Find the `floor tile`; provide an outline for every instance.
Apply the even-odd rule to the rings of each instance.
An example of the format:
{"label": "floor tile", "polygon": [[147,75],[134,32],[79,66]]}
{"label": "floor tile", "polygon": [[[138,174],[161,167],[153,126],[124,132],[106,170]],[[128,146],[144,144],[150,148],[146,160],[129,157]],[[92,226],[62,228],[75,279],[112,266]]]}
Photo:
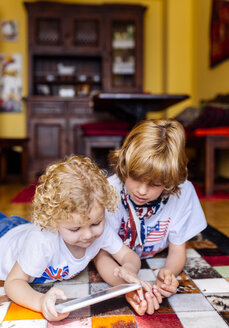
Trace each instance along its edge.
{"label": "floor tile", "polygon": [[197,250],[200,255],[203,256],[218,256],[225,255],[225,254],[222,250],[217,247],[218,248],[205,248],[199,249]]}
{"label": "floor tile", "polygon": [[202,312],[198,311],[199,312],[181,312],[177,313],[177,315],[181,322],[183,326],[183,328],[227,328],[228,326],[218,313],[214,311],[206,311]]}
{"label": "floor tile", "polygon": [[4,321],[1,326],[1,328],[46,328],[48,323],[47,320],[43,319],[35,319],[33,320],[18,320],[11,322],[13,321]]}
{"label": "floor tile", "polygon": [[229,256],[203,256],[203,257],[207,263],[208,263],[212,266],[224,266],[228,265],[229,267]]}
{"label": "floor tile", "polygon": [[216,310],[218,312],[229,311],[229,293],[224,293],[226,294],[218,294],[206,295],[206,297],[208,300]]}
{"label": "floor tile", "polygon": [[221,278],[218,278],[214,279],[193,279],[194,282],[201,291],[203,294],[220,293],[229,293],[229,284],[225,279]]}
{"label": "floor tile", "polygon": [[5,292],[4,287],[0,287],[0,296],[5,295]]}
{"label": "floor tile", "polygon": [[68,319],[68,318],[64,320],[59,322],[48,322],[47,328],[52,328],[56,327],[63,328],[92,328],[92,325],[91,318],[75,319]]}
{"label": "floor tile", "polygon": [[229,278],[229,266],[216,266],[218,267],[213,267],[215,271],[216,270],[223,278]]}
{"label": "floor tile", "polygon": [[149,265],[150,268],[153,269],[159,269],[163,267],[164,267],[164,266],[166,259],[164,258],[150,258],[146,260]]}
{"label": "floor tile", "polygon": [[147,259],[142,259],[141,262],[141,269],[150,269],[150,268],[146,260]]}
{"label": "floor tile", "polygon": [[0,323],[2,322],[5,317],[9,307],[11,303],[9,300],[8,302],[0,303]]}
{"label": "floor tile", "polygon": [[71,284],[88,283],[89,281],[89,274],[88,270],[84,270],[81,272],[75,277],[71,279],[65,279],[67,280],[63,279],[63,280],[59,282],[55,282],[56,287],[59,284]]}
{"label": "floor tile", "polygon": [[229,310],[225,312],[221,312],[220,314],[225,321],[228,325],[229,328]]}
{"label": "floor tile", "polygon": [[141,316],[136,316],[135,319],[137,323],[137,327],[140,328],[182,328],[182,326],[176,314],[172,313],[168,314],[157,314]]}
{"label": "floor tile", "polygon": [[92,316],[111,316],[130,315],[135,314],[134,310],[132,308],[127,301],[126,302],[125,296],[121,296],[111,299],[107,300],[103,302],[98,303],[91,306],[91,312]]}
{"label": "floor tile", "polygon": [[140,269],[140,270],[138,274],[138,275],[140,278],[141,279],[145,281],[150,281],[148,282],[154,281],[156,280],[156,276],[152,270],[153,269]]}
{"label": "floor tile", "polygon": [[174,313],[174,312],[168,300],[168,298],[163,298],[162,303],[161,302],[160,306],[158,310],[155,310],[155,314],[168,313]]}
{"label": "floor tile", "polygon": [[192,279],[196,279],[213,278],[219,278],[221,277],[218,272],[213,269],[203,258],[188,258],[185,265],[184,270],[184,272],[188,274]]}
{"label": "floor tile", "polygon": [[187,248],[186,251],[186,257],[189,258],[193,258],[198,257],[198,258],[202,256],[195,250],[191,248]]}
{"label": "floor tile", "polygon": [[212,242],[208,240],[203,240],[205,241],[191,241],[187,242],[187,248],[191,248],[190,247],[195,249],[212,248],[217,248],[217,246]]}
{"label": "floor tile", "polygon": [[197,286],[196,286],[192,280],[179,280],[179,286],[177,292],[179,294],[185,294],[196,293],[200,293],[200,291]]}
{"label": "floor tile", "polygon": [[203,311],[213,311],[214,309],[202,294],[175,294],[169,298],[169,302],[176,313],[181,312]]}
{"label": "floor tile", "polygon": [[135,317],[131,315],[126,315],[128,316],[118,316],[98,317],[93,317],[92,320],[92,328],[136,328],[135,319]]}
{"label": "floor tile", "polygon": [[191,277],[187,277],[189,276],[183,271],[180,273],[181,274],[177,276],[177,279],[180,280],[187,280]]}
{"label": "floor tile", "polygon": [[65,294],[67,297],[68,298],[78,298],[85,297],[89,295],[89,285],[87,284],[61,284],[61,282],[58,286],[59,289],[60,287],[63,291],[64,289]]}
{"label": "floor tile", "polygon": [[4,319],[4,321],[16,320],[33,319],[44,319],[43,315],[41,313],[37,312],[31,310],[16,304],[17,303],[11,302],[10,306]]}
{"label": "floor tile", "polygon": [[108,283],[102,282],[98,283],[91,283],[89,287],[89,290],[90,294],[96,293],[107,289],[111,287],[107,284]]}

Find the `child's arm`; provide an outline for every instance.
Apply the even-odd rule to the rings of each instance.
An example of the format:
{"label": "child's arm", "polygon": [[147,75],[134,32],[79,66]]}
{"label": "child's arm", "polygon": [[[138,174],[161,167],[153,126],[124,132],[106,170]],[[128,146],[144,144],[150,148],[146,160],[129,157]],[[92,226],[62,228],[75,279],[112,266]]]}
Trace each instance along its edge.
{"label": "child's arm", "polygon": [[56,312],[55,307],[55,302],[58,297],[64,300],[66,299],[65,293],[61,289],[53,287],[45,294],[35,291],[28,283],[30,276],[24,273],[19,264],[16,262],[10,272],[6,279],[4,286],[5,291],[8,297],[15,302],[23,306],[42,313],[47,320],[54,321],[58,321],[63,319],[69,315],[69,313],[61,314]]}
{"label": "child's arm", "polygon": [[182,271],[186,261],[186,250],[185,243],[180,245],[177,245],[170,243],[169,246],[168,256],[166,260],[164,268],[160,269],[157,276],[156,284],[158,287],[160,291],[163,296],[168,297],[175,293],[179,284],[176,278],[177,275]]}
{"label": "child's arm", "polygon": [[[119,284],[127,282],[132,283],[139,282],[142,284],[144,291],[144,296],[142,289],[135,292],[128,293],[126,296],[127,300],[134,309],[139,315],[143,315],[145,313],[151,314],[154,313],[154,310],[159,308],[159,305],[162,301],[161,295],[158,291],[157,287],[153,286],[149,283],[141,280],[137,275],[141,265],[141,262],[137,254],[128,247],[123,245],[121,249],[118,253],[112,255],[113,257],[105,251],[101,250],[97,256],[94,261],[97,269],[104,281],[113,286]],[[114,259],[117,261],[116,263]],[[118,263],[121,265],[120,267]]]}

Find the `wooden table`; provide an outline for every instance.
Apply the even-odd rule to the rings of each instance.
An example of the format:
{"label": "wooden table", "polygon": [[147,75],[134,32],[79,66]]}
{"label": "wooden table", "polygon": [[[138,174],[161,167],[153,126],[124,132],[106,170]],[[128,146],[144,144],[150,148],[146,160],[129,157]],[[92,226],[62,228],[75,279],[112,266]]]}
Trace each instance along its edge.
{"label": "wooden table", "polygon": [[120,119],[125,120],[134,124],[141,120],[145,119],[146,113],[149,112],[161,111],[166,109],[171,106],[176,104],[189,98],[189,95],[179,94],[148,94],[140,93],[136,94],[124,93],[99,93],[93,97],[94,111],[102,111],[109,112]]}

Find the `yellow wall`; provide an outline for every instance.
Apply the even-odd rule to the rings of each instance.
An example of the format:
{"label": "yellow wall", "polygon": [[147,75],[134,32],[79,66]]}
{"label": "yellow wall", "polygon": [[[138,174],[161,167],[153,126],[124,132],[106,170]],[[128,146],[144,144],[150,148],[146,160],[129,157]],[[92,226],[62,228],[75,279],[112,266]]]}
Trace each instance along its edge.
{"label": "yellow wall", "polygon": [[[111,0],[92,0],[86,2],[91,4],[112,3],[142,4],[148,8],[145,14],[145,33],[144,37],[145,41],[144,52],[144,90],[154,93],[184,93],[190,95],[190,99],[178,105],[171,107],[167,110],[167,117],[171,117],[177,114],[185,107],[189,105],[198,105],[201,99],[207,99],[213,97],[218,93],[229,93],[228,86],[229,60],[211,69],[209,67],[209,33],[211,6],[210,0]],[[22,54],[23,62],[23,96],[27,96],[27,35],[26,12],[23,3],[24,0],[9,0],[1,2],[0,13],[0,19],[16,19],[19,23],[19,41],[0,42],[0,52],[9,53],[13,52]],[[26,123],[25,108],[22,113],[16,113],[0,114],[0,136],[18,137],[26,135]],[[65,2],[80,3],[84,3],[87,1],[79,0],[65,0]]]}

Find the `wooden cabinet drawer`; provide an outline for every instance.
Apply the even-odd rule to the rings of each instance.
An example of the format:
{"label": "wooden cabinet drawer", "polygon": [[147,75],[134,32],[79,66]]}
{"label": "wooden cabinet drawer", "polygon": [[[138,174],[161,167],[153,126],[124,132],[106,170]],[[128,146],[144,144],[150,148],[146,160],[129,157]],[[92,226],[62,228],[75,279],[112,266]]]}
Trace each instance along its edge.
{"label": "wooden cabinet drawer", "polygon": [[89,104],[89,100],[90,101],[87,97],[87,99],[81,99],[74,101],[69,102],[68,106],[70,115],[71,114],[89,114],[93,111]]}
{"label": "wooden cabinet drawer", "polygon": [[34,115],[64,115],[65,111],[65,103],[63,102],[53,102],[46,101],[42,102],[39,102],[31,103],[31,114]]}

